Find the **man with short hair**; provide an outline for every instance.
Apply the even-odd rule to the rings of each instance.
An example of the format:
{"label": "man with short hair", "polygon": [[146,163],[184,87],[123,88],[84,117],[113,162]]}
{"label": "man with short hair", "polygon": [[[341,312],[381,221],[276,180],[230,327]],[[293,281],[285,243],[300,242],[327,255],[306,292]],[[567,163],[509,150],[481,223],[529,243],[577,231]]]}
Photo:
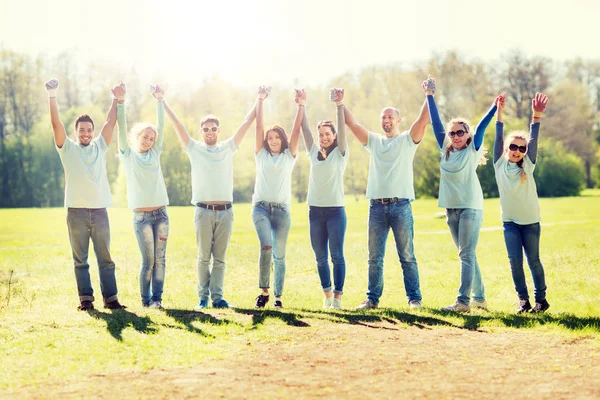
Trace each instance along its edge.
{"label": "man with short hair", "polygon": [[368,285],[367,298],[356,308],[365,310],[377,308],[384,287],[383,270],[383,262],[388,234],[391,227],[396,243],[396,247],[403,271],[405,289],[410,308],[421,308],[421,296],[417,261],[415,257],[413,244],[414,228],[411,203],[415,198],[413,182],[413,161],[416,150],[423,137],[429,116],[426,100],[421,109],[419,116],[408,131],[400,133],[401,116],[397,108],[387,107],[381,111],[381,125],[386,135],[374,133],[357,123],[349,109],[345,106],[345,122],[357,139],[371,155],[369,169],[366,196],[370,201],[368,221],[368,249],[369,253],[368,268]]}
{"label": "man with short hair", "polygon": [[[67,222],[74,263],[74,268],[80,303],[78,309],[83,311],[94,310],[94,297],[89,271],[88,257],[89,241],[92,241],[98,264],[101,290],[104,301],[104,308],[117,309],[126,308],[118,302],[115,272],[115,265],[110,256],[110,229],[106,207],[113,205],[106,170],[106,156],[116,122],[116,110],[117,98],[113,99],[100,135],[95,137],[94,124],[90,115],[81,115],[75,122],[75,142],[67,137],[65,127],[61,121],[56,96],[59,80],[53,79],[45,83],[48,93],[51,119],[55,144],[65,171],[65,197],[64,204],[67,209]],[[120,85],[111,90],[116,97],[124,91]]]}
{"label": "man with short hair", "polygon": [[[198,273],[198,292],[199,302],[194,308],[197,312],[208,307],[209,295],[214,308],[228,308],[229,304],[223,297],[223,289],[225,269],[225,255],[231,237],[233,221],[233,155],[238,149],[247,131],[256,117],[256,102],[247,115],[242,124],[231,138],[218,142],[220,132],[219,121],[213,114],[200,119],[200,129],[203,141],[198,141],[192,138],[169,105],[164,101],[165,110],[169,119],[173,124],[179,139],[190,160],[192,176],[192,202],[196,207],[194,218],[198,253],[197,267]],[[210,269],[211,256],[213,261]]]}

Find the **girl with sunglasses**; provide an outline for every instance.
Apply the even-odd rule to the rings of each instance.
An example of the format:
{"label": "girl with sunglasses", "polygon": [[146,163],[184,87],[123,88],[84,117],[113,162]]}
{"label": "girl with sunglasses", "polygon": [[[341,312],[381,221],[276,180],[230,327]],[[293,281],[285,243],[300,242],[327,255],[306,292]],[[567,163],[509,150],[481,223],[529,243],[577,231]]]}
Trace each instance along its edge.
{"label": "girl with sunglasses", "polygon": [[151,92],[157,101],[157,126],[147,123],[139,123],[134,125],[127,134],[125,102],[125,86],[122,85],[117,107],[117,117],[119,128],[119,154],[126,177],[128,205],[133,211],[133,222],[134,230],[142,257],[142,262],[139,279],[142,307],[162,309],[162,298],[165,276],[166,247],[169,234],[169,220],[167,209],[169,201],[160,163],[160,156],[163,148],[164,130],[164,91],[159,85],[151,87]]}
{"label": "girl with sunglasses", "polygon": [[[503,133],[502,111],[504,107],[504,98],[499,102],[496,129],[496,138],[494,146],[494,168],[499,191],[505,242],[516,292],[519,298],[517,313],[546,311],[550,306],[546,298],[546,289],[544,269],[539,257],[540,227],[540,212],[536,185],[533,175],[536,164],[539,128],[542,115],[548,102],[548,97],[541,93],[537,93],[532,101],[533,116],[529,135],[522,131],[511,132],[504,140]],[[525,253],[534,284],[535,306],[531,307],[523,266],[523,250]]]}
{"label": "girl with sunglasses", "polygon": [[[333,121],[321,121],[318,125],[318,144],[314,141],[306,114],[303,108],[299,111],[303,114],[302,125],[302,131],[305,145],[310,162],[310,172],[307,203],[309,207],[309,228],[311,243],[316,258],[317,268],[324,296],[323,308],[342,309],[341,303],[346,272],[346,267],[343,251],[344,239],[346,228],[346,215],[344,205],[344,183],[343,178],[348,158],[348,152],[345,131],[345,125],[343,99],[344,93],[343,89],[332,88],[330,92],[330,99],[336,103],[337,109],[337,133]],[[328,256],[328,247],[331,254],[331,259],[333,266],[333,291]]]}
{"label": "girl with sunglasses", "polygon": [[283,307],[281,299],[284,283],[286,265],[285,260],[286,243],[291,223],[290,209],[291,197],[291,176],[296,161],[305,97],[304,90],[300,91],[300,96],[296,96],[297,110],[289,142],[284,129],[278,125],[272,125],[265,130],[263,115],[263,100],[269,96],[269,88],[261,86],[258,93],[258,100],[256,112],[256,135],[255,148],[256,178],[252,202],[253,206],[252,218],[260,244],[259,269],[259,286],[261,293],[257,296],[255,306],[263,309],[269,301],[271,263],[274,263],[274,292],[275,296],[274,307],[279,308]]}
{"label": "girl with sunglasses", "polygon": [[[477,126],[473,135],[467,120],[460,118],[454,118],[449,121],[446,132],[440,118],[434,97],[435,81],[430,77],[422,84],[426,94],[434,133],[441,153],[440,168],[439,207],[446,208],[447,223],[454,241],[458,249],[461,263],[460,285],[457,300],[451,305],[441,310],[463,313],[469,312],[471,308],[487,309],[487,304],[480,270],[476,256],[476,249],[483,218],[483,192],[475,169],[486,162],[483,144],[484,132],[495,114],[497,107],[494,103]],[[497,96],[495,103],[501,97]]]}

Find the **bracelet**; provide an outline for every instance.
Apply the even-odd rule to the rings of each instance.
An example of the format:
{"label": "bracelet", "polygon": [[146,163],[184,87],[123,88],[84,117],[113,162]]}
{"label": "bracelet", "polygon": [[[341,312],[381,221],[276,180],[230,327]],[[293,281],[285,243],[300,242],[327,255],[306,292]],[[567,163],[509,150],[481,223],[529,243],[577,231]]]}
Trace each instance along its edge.
{"label": "bracelet", "polygon": [[340,102],[341,103],[337,103],[336,101],[336,107],[344,107],[344,104]]}
{"label": "bracelet", "polygon": [[48,96],[48,98],[56,98],[56,96]]}
{"label": "bracelet", "polygon": [[305,104],[298,104],[298,107],[302,107],[300,106],[305,107]]}

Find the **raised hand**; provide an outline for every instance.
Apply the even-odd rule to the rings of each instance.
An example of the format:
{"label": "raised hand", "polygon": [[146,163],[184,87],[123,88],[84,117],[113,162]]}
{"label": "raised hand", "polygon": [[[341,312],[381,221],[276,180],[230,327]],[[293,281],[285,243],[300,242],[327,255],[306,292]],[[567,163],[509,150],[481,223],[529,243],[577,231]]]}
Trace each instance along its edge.
{"label": "raised hand", "polygon": [[48,92],[48,96],[51,97],[56,97],[56,93],[59,85],[59,81],[56,79],[51,79],[45,83],[45,87]]}
{"label": "raised hand", "polygon": [[344,89],[342,88],[331,88],[329,98],[330,96],[330,100],[336,103],[336,105],[341,105],[343,101],[344,95]]}
{"label": "raised hand", "polygon": [[163,99],[164,95],[164,88],[157,84],[156,86],[152,85],[150,85],[150,91],[154,98],[155,97],[159,101]]}
{"label": "raised hand", "polygon": [[272,87],[268,86],[269,87],[262,85],[258,87],[258,98],[263,100],[267,98],[271,90],[271,88]]}
{"label": "raised hand", "polygon": [[435,93],[436,89],[435,79],[430,76],[432,75],[428,75],[428,79],[424,80],[421,86],[424,91],[426,95],[432,95]]}
{"label": "raised hand", "polygon": [[306,94],[304,89],[294,89],[294,101],[299,105],[305,105],[306,99]]}
{"label": "raised hand", "polygon": [[503,92],[495,98],[494,103],[497,107],[499,111],[502,111],[505,106],[506,94]]}
{"label": "raised hand", "polygon": [[121,102],[125,100],[126,91],[126,86],[121,80],[120,84],[111,89],[111,91],[113,95],[117,100]]}
{"label": "raised hand", "polygon": [[532,101],[532,109],[534,113],[534,118],[540,118],[545,110],[546,106],[548,102],[548,97],[542,93],[537,93]]}

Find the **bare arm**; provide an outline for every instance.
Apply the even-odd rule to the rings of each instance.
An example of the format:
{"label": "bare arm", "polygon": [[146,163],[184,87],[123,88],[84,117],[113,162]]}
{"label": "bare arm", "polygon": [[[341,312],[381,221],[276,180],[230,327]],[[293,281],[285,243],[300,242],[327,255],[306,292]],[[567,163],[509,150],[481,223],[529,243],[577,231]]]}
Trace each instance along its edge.
{"label": "bare arm", "polygon": [[58,80],[53,79],[45,83],[46,88],[48,92],[49,100],[49,105],[51,121],[53,130],[54,140],[57,147],[62,148],[66,139],[66,131],[63,123],[61,122],[59,110],[56,98],[56,92],[58,88]]}
{"label": "bare arm", "polygon": [[289,147],[291,155],[295,157],[297,153],[299,143],[299,139],[302,122],[304,116],[305,110],[306,93],[303,88],[300,92],[300,97],[296,96],[295,100],[298,105],[297,110],[292,129]]}
{"label": "bare arm", "polygon": [[417,119],[412,125],[409,131],[409,133],[414,143],[419,144],[423,138],[426,126],[429,119],[429,111],[428,104],[426,99],[423,104],[420,113],[419,117]]}
{"label": "bare arm", "polygon": [[347,141],[345,129],[345,121],[344,116],[345,114],[343,102],[344,93],[344,89],[331,88],[330,91],[330,100],[334,101],[336,105],[337,131],[337,141],[339,150],[342,155],[345,155],[347,148]]}
{"label": "bare arm", "polygon": [[110,145],[114,131],[115,126],[117,121],[117,106],[118,100],[113,98],[110,108],[107,113],[106,120],[102,127],[101,131],[101,135],[103,136],[105,141],[107,145]]}
{"label": "bare arm", "polygon": [[163,102],[166,113],[169,119],[173,125],[176,133],[182,146],[187,149],[190,140],[190,136],[189,134],[174,112],[163,97]]}
{"label": "bare arm", "polygon": [[256,106],[256,110],[255,147],[255,154],[258,154],[264,145],[264,131],[263,108],[263,103],[264,99],[268,96],[268,92],[265,86],[260,86],[258,90],[258,97]]}
{"label": "bare arm", "polygon": [[249,128],[256,118],[256,112],[257,104],[258,100],[256,101],[246,116],[243,122],[234,135],[234,143],[236,147],[239,147],[245,136]]}
{"label": "bare arm", "polygon": [[350,110],[344,105],[344,114],[345,124],[349,127],[351,131],[357,139],[363,146],[367,145],[368,141],[368,130],[364,127],[356,122]]}

